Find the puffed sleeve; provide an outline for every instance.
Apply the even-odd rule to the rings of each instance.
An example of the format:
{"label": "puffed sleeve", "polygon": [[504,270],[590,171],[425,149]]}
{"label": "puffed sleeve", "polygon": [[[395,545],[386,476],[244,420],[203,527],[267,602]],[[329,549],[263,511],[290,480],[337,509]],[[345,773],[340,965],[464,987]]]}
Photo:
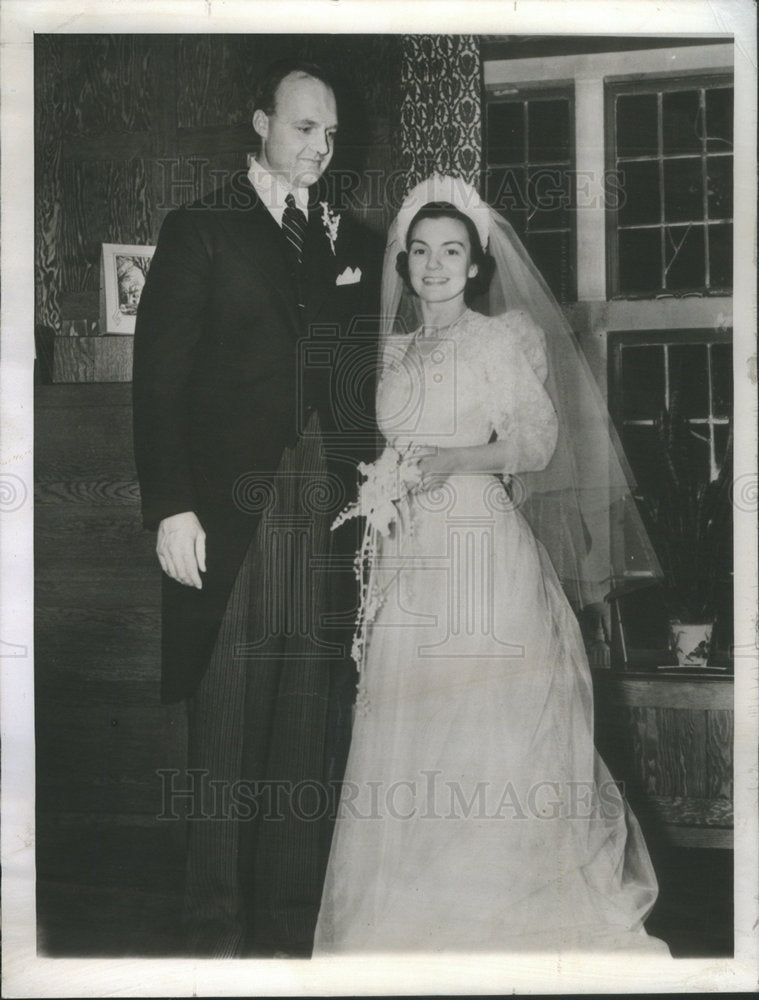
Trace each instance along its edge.
{"label": "puffed sleeve", "polygon": [[488,344],[484,356],[490,418],[498,440],[506,443],[508,452],[502,471],[506,474],[541,470],[546,467],[555,449],[558,432],[557,415],[545,385],[548,372],[544,332],[525,311],[516,310],[492,319],[485,334]]}

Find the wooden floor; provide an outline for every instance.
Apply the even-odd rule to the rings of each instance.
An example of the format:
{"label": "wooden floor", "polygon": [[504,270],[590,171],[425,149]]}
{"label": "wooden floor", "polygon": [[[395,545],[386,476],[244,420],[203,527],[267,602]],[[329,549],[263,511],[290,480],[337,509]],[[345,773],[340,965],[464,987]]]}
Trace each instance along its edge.
{"label": "wooden floor", "polygon": [[733,850],[700,849],[675,847],[657,847],[648,840],[660,887],[659,898],[646,924],[647,931],[667,942],[673,957],[731,957],[733,953],[734,927],[733,912]]}
{"label": "wooden floor", "polygon": [[[42,826],[38,832],[38,953],[50,956],[121,956],[164,957],[181,955],[179,924],[182,878],[182,853],[176,840],[179,830],[162,821],[151,826],[134,827],[128,833],[114,825],[82,831],[65,824]],[[674,957],[730,957],[733,949],[732,851],[677,848],[651,848],[660,883],[660,896],[647,925],[649,932],[666,941]]]}

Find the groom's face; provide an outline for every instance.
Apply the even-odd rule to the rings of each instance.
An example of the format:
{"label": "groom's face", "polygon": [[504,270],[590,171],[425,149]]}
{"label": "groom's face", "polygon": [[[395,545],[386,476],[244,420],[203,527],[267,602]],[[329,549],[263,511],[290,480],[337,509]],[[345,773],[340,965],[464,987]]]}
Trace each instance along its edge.
{"label": "groom's face", "polygon": [[291,187],[307,187],[315,183],[323,173],[332,158],[338,122],[336,105],[333,91],[323,82],[303,73],[291,73],[282,80],[277,90],[274,110],[269,114],[258,108],[253,115],[253,126],[263,141],[259,160],[266,169],[279,176]]}

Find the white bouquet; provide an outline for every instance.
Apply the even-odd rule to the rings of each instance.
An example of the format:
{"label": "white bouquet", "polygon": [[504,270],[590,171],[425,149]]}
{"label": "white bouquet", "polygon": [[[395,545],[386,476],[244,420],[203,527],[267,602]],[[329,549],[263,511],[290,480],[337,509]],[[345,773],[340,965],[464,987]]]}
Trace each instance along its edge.
{"label": "white bouquet", "polygon": [[[398,518],[398,502],[420,483],[421,472],[417,463],[409,460],[419,447],[411,445],[403,452],[388,446],[374,463],[359,463],[358,470],[364,479],[359,488],[358,498],[341,512],[332,524],[332,531],[353,517],[366,517],[366,522],[362,543],[355,560],[355,572],[360,584],[360,604],[352,648],[352,656],[360,672],[365,660],[367,630],[375,618],[383,599],[375,583],[373,570],[378,550],[379,536],[388,536],[391,528]],[[368,710],[359,697],[362,710]]]}
{"label": "white bouquet", "polygon": [[357,500],[342,511],[331,526],[333,530],[353,517],[365,517],[369,525],[381,535],[387,536],[398,515],[397,503],[419,483],[421,476],[418,464],[407,461],[417,448],[410,446],[404,453],[388,446],[376,461],[371,463],[359,463],[357,467],[364,480],[360,485]]}

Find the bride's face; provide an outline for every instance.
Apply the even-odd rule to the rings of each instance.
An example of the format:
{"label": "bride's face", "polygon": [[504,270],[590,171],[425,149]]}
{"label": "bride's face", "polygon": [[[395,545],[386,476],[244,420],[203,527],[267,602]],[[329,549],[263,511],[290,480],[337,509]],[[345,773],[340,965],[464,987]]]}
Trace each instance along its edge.
{"label": "bride's face", "polygon": [[411,285],[420,298],[431,303],[445,302],[463,296],[467,281],[477,275],[478,267],[473,263],[470,239],[465,224],[455,218],[423,218],[414,226],[408,246],[408,266]]}

